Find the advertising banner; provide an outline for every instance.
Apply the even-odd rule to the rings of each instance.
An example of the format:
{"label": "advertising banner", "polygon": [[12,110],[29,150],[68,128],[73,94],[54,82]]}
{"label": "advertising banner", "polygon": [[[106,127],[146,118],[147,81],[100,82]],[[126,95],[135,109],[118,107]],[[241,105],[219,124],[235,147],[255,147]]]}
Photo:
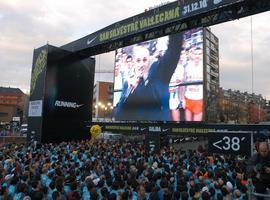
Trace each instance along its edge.
{"label": "advertising banner", "polygon": [[155,122],[148,122],[142,121],[140,122],[91,122],[92,125],[98,124],[102,128],[102,132],[122,133],[133,134],[154,134],[158,133],[162,134],[183,135],[183,136],[192,135],[204,136],[208,135],[208,133],[217,131],[224,132],[224,130],[229,131],[255,131],[259,134],[270,130],[270,125],[242,125],[218,124],[196,123],[195,122],[189,123],[177,123]]}
{"label": "advertising banner", "polygon": [[98,31],[75,41],[62,46],[62,48],[72,51],[79,51],[103,44],[112,41],[123,39],[128,36],[134,36],[140,33],[178,21],[194,15],[194,16],[201,13],[210,11],[226,5],[236,3],[242,0],[180,0],[178,1],[172,2],[157,8],[151,9],[145,12],[113,24]]}
{"label": "advertising banner", "polygon": [[33,61],[30,90],[29,108],[28,129],[27,138],[28,142],[31,140],[41,141],[42,131],[42,116],[43,104],[45,85],[45,81],[47,65],[48,51],[48,46],[46,45],[44,46],[34,50]]}
{"label": "advertising banner", "polygon": [[94,81],[95,61],[91,58],[86,58],[76,53],[74,53],[49,45],[34,50],[33,65],[31,80],[31,86],[29,106],[29,122],[28,141],[49,142],[59,142],[63,141],[90,138],[89,130],[86,127],[86,122],[91,121],[92,113],[93,85]]}
{"label": "advertising banner", "polygon": [[44,92],[43,129],[42,142],[54,142],[67,141],[79,139],[90,139],[90,134],[86,126],[85,122],[91,120],[92,116],[92,109],[93,89],[95,65],[94,59],[88,58],[82,58],[79,54],[68,52],[56,47],[49,46],[48,61],[46,76],[46,87]]}
{"label": "advertising banner", "polygon": [[239,2],[239,0],[179,0],[180,11],[181,13],[181,17],[184,18],[196,15],[204,12],[208,12],[211,10],[216,9],[222,6],[230,4],[237,2]]}
{"label": "advertising banner", "polygon": [[[204,135],[208,134],[208,132],[214,131],[217,129],[215,127],[202,125],[203,124],[196,124],[188,125],[182,124],[180,125],[176,123],[107,123],[101,124],[103,123],[97,123],[102,127],[102,131],[108,132],[119,133],[124,133],[145,134],[165,134],[186,135]],[[95,122],[92,123],[95,124]]]}
{"label": "advertising banner", "polygon": [[116,40],[124,37],[142,32],[152,28],[160,26],[165,24],[170,23],[180,18],[180,9],[177,2],[173,2],[165,5],[161,7],[154,9],[148,11],[132,17],[126,19],[111,25],[98,31],[80,39],[70,43],[63,46],[63,48],[69,50],[78,51],[105,43],[112,40]]}

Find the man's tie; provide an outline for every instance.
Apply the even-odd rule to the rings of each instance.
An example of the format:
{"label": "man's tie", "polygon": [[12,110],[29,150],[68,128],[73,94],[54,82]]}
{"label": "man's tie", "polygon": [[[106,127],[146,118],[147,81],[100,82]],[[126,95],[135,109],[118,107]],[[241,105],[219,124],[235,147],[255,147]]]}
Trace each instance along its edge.
{"label": "man's tie", "polygon": [[145,78],[141,77],[140,77],[138,86],[139,85],[144,85],[145,83],[144,79]]}

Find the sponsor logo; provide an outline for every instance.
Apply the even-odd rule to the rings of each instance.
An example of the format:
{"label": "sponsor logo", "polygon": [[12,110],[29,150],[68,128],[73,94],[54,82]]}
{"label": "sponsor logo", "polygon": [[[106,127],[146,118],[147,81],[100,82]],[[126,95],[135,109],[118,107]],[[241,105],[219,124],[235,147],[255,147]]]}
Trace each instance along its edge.
{"label": "sponsor logo", "polygon": [[36,60],[35,61],[34,67],[32,71],[31,80],[31,87],[30,94],[32,95],[36,87],[36,83],[38,79],[39,78],[41,73],[43,72],[46,67],[47,61],[47,53],[48,53],[46,49],[45,49],[41,51],[38,56]]}
{"label": "sponsor logo", "polygon": [[90,45],[92,42],[93,44],[93,42],[97,37],[97,36],[91,39],[88,39],[87,41],[87,45]]}
{"label": "sponsor logo", "polygon": [[222,2],[222,0],[214,0],[213,4],[214,2],[214,4],[218,4]]}
{"label": "sponsor logo", "polygon": [[73,108],[78,108],[84,105],[82,104],[77,104],[76,102],[72,102],[60,101],[56,100],[55,105],[56,107],[60,107]]}
{"label": "sponsor logo", "polygon": [[155,126],[150,126],[149,129],[149,131],[154,132],[161,132],[161,127]]}

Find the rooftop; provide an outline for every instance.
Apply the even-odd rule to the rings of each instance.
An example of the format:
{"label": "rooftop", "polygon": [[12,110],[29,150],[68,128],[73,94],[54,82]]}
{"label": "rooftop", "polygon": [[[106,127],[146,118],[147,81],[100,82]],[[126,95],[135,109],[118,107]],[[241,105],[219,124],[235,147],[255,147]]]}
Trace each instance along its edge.
{"label": "rooftop", "polygon": [[25,94],[20,90],[22,89],[17,88],[5,87],[0,87],[0,93],[8,93],[21,94]]}

